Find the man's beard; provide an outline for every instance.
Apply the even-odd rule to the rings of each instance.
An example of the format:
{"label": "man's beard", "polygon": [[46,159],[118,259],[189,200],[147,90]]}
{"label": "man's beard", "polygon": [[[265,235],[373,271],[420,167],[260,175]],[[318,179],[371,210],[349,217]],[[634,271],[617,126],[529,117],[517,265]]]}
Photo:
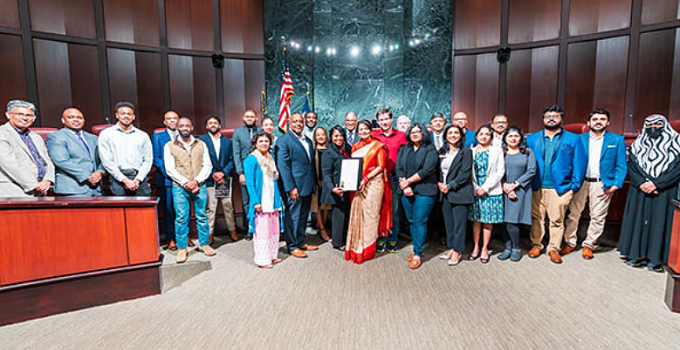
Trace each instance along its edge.
{"label": "man's beard", "polygon": [[185,139],[190,137],[192,133],[191,132],[183,131],[179,131],[180,136]]}
{"label": "man's beard", "polygon": [[554,125],[545,125],[545,129],[552,131],[557,130],[561,128],[563,123],[561,122]]}

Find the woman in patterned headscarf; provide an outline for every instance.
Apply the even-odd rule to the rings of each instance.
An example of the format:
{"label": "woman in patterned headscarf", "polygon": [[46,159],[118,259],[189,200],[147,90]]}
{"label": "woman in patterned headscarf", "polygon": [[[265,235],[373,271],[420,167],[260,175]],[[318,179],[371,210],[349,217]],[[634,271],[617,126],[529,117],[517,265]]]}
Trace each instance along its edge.
{"label": "woman in patterned headscarf", "polygon": [[667,262],[670,241],[673,211],[669,203],[670,199],[674,199],[680,179],[680,135],[671,128],[664,115],[654,114],[646,117],[643,131],[631,146],[628,167],[630,186],[624,214],[618,250],[628,265],[635,267],[646,265],[649,270],[661,272],[663,264]]}

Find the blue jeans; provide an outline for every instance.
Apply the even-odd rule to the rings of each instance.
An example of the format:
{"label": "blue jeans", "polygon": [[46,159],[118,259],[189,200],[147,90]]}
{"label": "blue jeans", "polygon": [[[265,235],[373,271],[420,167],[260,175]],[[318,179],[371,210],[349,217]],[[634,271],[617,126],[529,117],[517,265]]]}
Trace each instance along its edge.
{"label": "blue jeans", "polygon": [[199,192],[194,194],[186,190],[180,186],[173,185],[172,189],[175,214],[175,230],[178,249],[187,249],[189,232],[189,225],[191,210],[191,203],[193,202],[199,241],[199,246],[205,246],[209,244],[209,234],[210,232],[206,214],[207,196],[207,190],[205,185],[201,186]]}
{"label": "blue jeans", "polygon": [[394,173],[390,178],[392,190],[392,227],[390,233],[388,237],[379,237],[378,241],[383,243],[387,241],[394,244],[398,243],[399,225],[399,216],[400,212],[399,208],[401,195],[396,193],[399,187],[398,178]]}
{"label": "blue jeans", "polygon": [[402,196],[402,203],[406,217],[409,223],[413,244],[414,254],[418,256],[422,255],[427,234],[427,222],[431,211],[436,201],[436,196],[425,196],[415,195],[413,196]]}

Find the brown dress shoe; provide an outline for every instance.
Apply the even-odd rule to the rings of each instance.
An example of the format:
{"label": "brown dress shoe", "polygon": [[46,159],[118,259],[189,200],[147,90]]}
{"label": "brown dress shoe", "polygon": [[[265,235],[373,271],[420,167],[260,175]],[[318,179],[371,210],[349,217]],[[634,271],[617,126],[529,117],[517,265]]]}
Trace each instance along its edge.
{"label": "brown dress shoe", "polygon": [[211,233],[209,235],[209,243],[207,244],[212,245],[214,242],[214,235],[215,234]]}
{"label": "brown dress shoe", "polygon": [[314,251],[318,250],[318,246],[307,244],[302,245],[304,246],[298,247],[301,249],[305,251]]}
{"label": "brown dress shoe", "polygon": [[176,251],[178,249],[176,241],[172,240],[171,240],[168,245],[166,249],[172,251]]}
{"label": "brown dress shoe", "polygon": [[306,258],[307,256],[307,254],[303,251],[300,249],[295,249],[297,250],[290,251],[290,254],[295,257],[300,258]]}
{"label": "brown dress shoe", "polygon": [[562,263],[562,259],[560,255],[557,250],[550,250],[548,253],[551,261],[556,264],[560,264]]}
{"label": "brown dress shoe", "polygon": [[409,267],[412,269],[418,269],[421,265],[421,260],[419,259],[412,259],[410,262]]}
{"label": "brown dress shoe", "polygon": [[589,260],[594,258],[594,255],[592,249],[584,246],[582,250],[583,250],[582,254],[584,259],[588,259]]}
{"label": "brown dress shoe", "polygon": [[413,260],[414,254],[415,253],[411,253],[407,258],[408,261],[411,262]]}
{"label": "brown dress shoe", "polygon": [[194,247],[195,245],[193,241],[192,242],[191,238],[188,238],[188,246],[190,247]]}
{"label": "brown dress shoe", "polygon": [[576,247],[568,244],[565,244],[560,251],[560,255],[564,256],[576,250]]}
{"label": "brown dress shoe", "polygon": [[531,249],[528,253],[528,257],[532,258],[536,258],[540,256],[541,254],[541,249],[535,246],[531,248]]}
{"label": "brown dress shoe", "polygon": [[239,237],[236,231],[237,230],[231,230],[229,233],[232,241],[238,241],[239,239]]}

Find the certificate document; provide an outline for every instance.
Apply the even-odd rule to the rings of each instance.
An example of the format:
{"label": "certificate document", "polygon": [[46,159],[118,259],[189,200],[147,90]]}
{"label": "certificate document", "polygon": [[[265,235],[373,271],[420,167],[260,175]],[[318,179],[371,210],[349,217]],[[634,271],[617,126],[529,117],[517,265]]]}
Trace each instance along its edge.
{"label": "certificate document", "polygon": [[363,167],[363,158],[350,158],[348,159],[343,159],[341,163],[340,174],[340,180],[339,187],[346,191],[357,191],[359,187],[361,180],[361,175]]}

